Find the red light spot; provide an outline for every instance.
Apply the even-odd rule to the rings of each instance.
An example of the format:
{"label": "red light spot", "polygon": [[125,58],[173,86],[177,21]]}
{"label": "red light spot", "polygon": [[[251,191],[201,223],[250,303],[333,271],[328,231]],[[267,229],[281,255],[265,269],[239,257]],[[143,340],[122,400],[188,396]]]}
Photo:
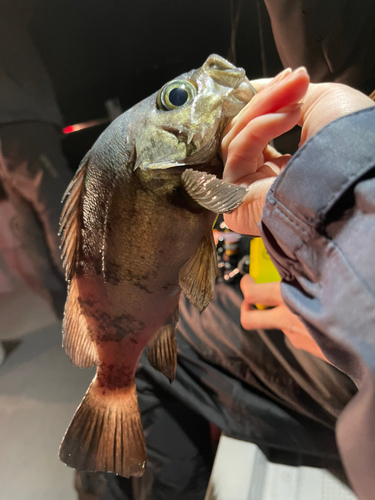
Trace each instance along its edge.
{"label": "red light spot", "polygon": [[73,126],[68,126],[64,128],[63,127],[63,132],[64,134],[68,134],[75,131],[75,127]]}

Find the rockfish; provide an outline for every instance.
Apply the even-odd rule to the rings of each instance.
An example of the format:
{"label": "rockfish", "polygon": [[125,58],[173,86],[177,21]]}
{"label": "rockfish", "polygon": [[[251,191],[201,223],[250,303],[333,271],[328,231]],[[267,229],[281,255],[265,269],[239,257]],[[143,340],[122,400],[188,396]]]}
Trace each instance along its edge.
{"label": "rockfish", "polygon": [[246,189],[222,182],[223,163],[219,155],[221,134],[228,121],[240,111],[255,93],[243,70],[216,55],[211,55],[201,68],[186,73],[164,85],[161,90],[124,113],[105,130],[85,157],[67,190],[61,219],[62,257],[69,286],[63,325],[63,346],[74,365],[81,367],[97,366],[97,372],[64,437],[60,450],[60,459],[71,467],[82,470],[112,472],[124,476],[140,476],[144,472],[146,452],[135,387],[135,373],[140,356],[147,344],[148,358],[152,366],[166,375],[170,381],[174,380],[177,362],[176,331],[179,297],[182,289],[193,304],[202,311],[211,300],[217,269],[215,247],[211,228],[217,213],[227,213],[240,206]]}

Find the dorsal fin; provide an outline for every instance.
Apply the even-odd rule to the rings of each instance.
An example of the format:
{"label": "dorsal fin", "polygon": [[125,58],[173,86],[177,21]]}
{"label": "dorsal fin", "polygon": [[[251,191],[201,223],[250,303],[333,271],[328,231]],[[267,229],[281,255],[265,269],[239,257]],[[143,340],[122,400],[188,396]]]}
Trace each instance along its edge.
{"label": "dorsal fin", "polygon": [[63,197],[62,201],[64,205],[60,220],[60,230],[59,235],[61,235],[61,257],[63,262],[63,266],[65,270],[66,279],[69,283],[74,275],[77,263],[79,245],[81,236],[80,231],[81,227],[80,218],[80,209],[84,187],[89,156],[89,151],[82,161],[77,172],[68,187]]}
{"label": "dorsal fin", "polygon": [[82,161],[77,172],[68,187],[65,193],[62,201],[65,202],[60,220],[60,227],[62,258],[67,280],[69,284],[68,295],[65,306],[63,325],[63,347],[73,363],[77,366],[82,367],[91,367],[96,361],[96,350],[89,333],[87,322],[81,310],[79,303],[79,292],[77,280],[75,273],[79,256],[79,250],[81,242],[81,211],[87,168],[89,157],[89,152]]}

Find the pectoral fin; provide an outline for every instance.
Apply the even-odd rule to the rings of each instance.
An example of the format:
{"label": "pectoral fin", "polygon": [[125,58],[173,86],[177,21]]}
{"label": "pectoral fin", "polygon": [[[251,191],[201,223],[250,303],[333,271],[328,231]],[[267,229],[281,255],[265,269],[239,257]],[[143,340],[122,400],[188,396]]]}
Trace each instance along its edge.
{"label": "pectoral fin", "polygon": [[195,255],[188,260],[180,270],[179,277],[179,281],[180,285],[190,302],[201,312],[207,307],[213,295],[214,287],[217,274],[217,260],[215,244],[211,230],[202,240],[198,250]]}
{"label": "pectoral fin", "polygon": [[169,380],[171,383],[175,378],[177,363],[177,353],[176,330],[179,314],[178,305],[175,310],[168,319],[165,325],[162,326],[148,344],[147,351],[148,360],[152,367],[164,374]]}
{"label": "pectoral fin", "polygon": [[215,176],[204,172],[187,169],[182,173],[182,183],[184,188],[187,192],[198,204],[215,213],[229,213],[240,206],[247,192],[246,188],[225,182],[219,179]]}

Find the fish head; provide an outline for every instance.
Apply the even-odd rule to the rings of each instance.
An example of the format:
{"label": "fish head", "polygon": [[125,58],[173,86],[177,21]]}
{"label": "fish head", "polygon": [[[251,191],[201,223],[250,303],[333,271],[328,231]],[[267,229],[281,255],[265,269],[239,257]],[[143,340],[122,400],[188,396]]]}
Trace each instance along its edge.
{"label": "fish head", "polygon": [[127,122],[133,124],[133,137],[136,158],[134,168],[144,170],[157,170],[177,167],[202,168],[218,156],[221,135],[228,122],[249,102],[256,92],[247,78],[244,69],[238,68],[220,56],[214,54],[209,56],[201,68],[186,73],[165,84],[159,91],[137,105],[129,112],[137,114],[137,120]]}

